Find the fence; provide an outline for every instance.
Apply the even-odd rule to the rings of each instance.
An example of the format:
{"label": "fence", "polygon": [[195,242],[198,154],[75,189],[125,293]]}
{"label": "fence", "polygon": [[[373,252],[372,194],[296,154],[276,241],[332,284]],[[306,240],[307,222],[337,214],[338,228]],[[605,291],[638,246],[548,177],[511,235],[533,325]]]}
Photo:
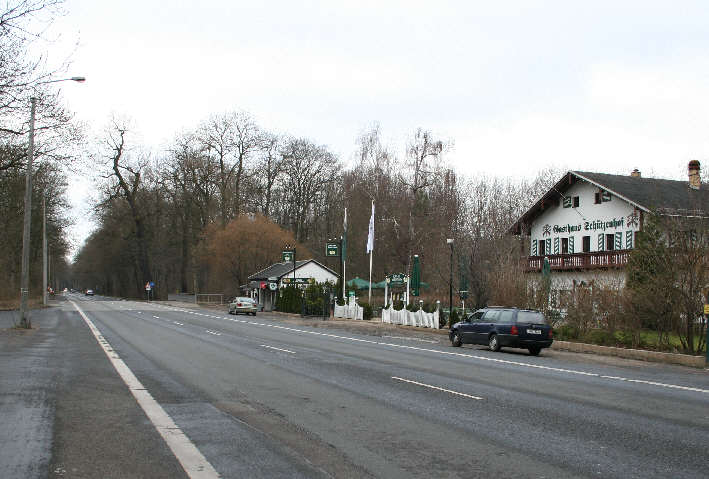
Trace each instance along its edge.
{"label": "fence", "polygon": [[224,294],[196,294],[196,303],[201,304],[216,304],[220,305],[224,304],[223,299]]}
{"label": "fence", "polygon": [[352,303],[343,306],[335,305],[334,313],[334,317],[339,318],[354,319],[359,320],[363,320],[363,307],[359,306],[353,301]]}
{"label": "fence", "polygon": [[382,323],[405,325],[419,327],[424,327],[438,329],[439,325],[440,309],[436,309],[433,313],[427,313],[420,309],[416,312],[412,312],[405,309],[398,311],[393,309],[393,305],[390,305],[388,309],[383,309],[381,313]]}

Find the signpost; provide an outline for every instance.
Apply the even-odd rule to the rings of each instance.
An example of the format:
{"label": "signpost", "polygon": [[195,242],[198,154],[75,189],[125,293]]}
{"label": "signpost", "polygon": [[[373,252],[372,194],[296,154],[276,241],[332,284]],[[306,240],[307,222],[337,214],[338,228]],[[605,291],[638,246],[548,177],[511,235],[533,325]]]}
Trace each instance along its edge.
{"label": "signpost", "polygon": [[704,314],[705,320],[706,338],[705,343],[706,359],[706,364],[709,365],[709,304],[704,304]]}
{"label": "signpost", "polygon": [[295,281],[296,267],[296,249],[294,245],[291,249],[291,245],[286,245],[285,249],[282,252],[282,257],[284,264],[292,261],[293,265],[293,278]]}

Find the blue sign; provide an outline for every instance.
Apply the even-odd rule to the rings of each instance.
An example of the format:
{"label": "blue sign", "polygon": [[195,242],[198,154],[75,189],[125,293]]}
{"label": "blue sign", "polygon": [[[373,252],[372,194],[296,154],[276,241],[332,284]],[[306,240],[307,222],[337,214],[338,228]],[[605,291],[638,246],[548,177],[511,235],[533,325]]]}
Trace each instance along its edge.
{"label": "blue sign", "polygon": [[155,283],[151,281],[150,282],[150,287],[153,288],[155,287]]}

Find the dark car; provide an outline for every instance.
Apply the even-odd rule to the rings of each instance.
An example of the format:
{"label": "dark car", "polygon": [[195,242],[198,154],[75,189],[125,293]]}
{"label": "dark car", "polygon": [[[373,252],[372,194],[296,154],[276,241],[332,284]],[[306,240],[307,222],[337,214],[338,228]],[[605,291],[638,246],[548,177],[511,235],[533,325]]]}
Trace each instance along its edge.
{"label": "dark car", "polygon": [[544,348],[550,347],[553,341],[553,335],[552,328],[547,324],[543,314],[538,311],[513,308],[485,308],[476,311],[468,316],[465,320],[454,324],[449,331],[449,336],[453,346],[458,347],[465,343],[474,344],[488,344],[491,351],[499,351],[501,347],[527,348],[530,354],[536,356]]}

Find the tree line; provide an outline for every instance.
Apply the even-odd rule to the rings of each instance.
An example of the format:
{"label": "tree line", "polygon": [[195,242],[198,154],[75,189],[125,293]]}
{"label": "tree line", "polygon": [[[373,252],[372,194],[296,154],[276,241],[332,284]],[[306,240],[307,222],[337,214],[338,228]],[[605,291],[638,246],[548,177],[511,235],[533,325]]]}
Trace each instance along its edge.
{"label": "tree line", "polygon": [[[445,239],[454,238],[456,250],[455,273],[457,283],[462,270],[471,271],[485,259],[481,242],[497,240],[529,204],[530,190],[541,192],[556,175],[546,170],[535,180],[462,177],[445,162],[452,143],[438,139],[429,131],[419,128],[411,134],[403,155],[397,155],[391,146],[383,144],[380,126],[371,126],[357,138],[356,158],[350,168],[325,146],[311,139],[276,134],[261,126],[247,112],[231,112],[213,115],[189,131],[180,133],[163,152],[150,153],[137,143],[127,121],[114,119],[92,157],[92,168],[98,173],[100,197],[96,212],[98,226],[75,258],[73,274],[77,285],[95,288],[108,294],[141,297],[146,281],[155,281],[160,297],[172,292],[204,292],[236,295],[252,274],[280,260],[280,251],[288,244],[295,244],[300,259],[313,258],[339,272],[339,263],[324,256],[326,240],[343,236],[345,207],[347,211],[347,277],[369,277],[365,247],[372,200],[375,205],[375,243],[373,277],[380,282],[386,273],[410,272],[414,254],[420,257],[425,281],[432,286],[425,294],[438,297],[447,290],[450,265]],[[479,286],[480,302],[489,293]]]}

